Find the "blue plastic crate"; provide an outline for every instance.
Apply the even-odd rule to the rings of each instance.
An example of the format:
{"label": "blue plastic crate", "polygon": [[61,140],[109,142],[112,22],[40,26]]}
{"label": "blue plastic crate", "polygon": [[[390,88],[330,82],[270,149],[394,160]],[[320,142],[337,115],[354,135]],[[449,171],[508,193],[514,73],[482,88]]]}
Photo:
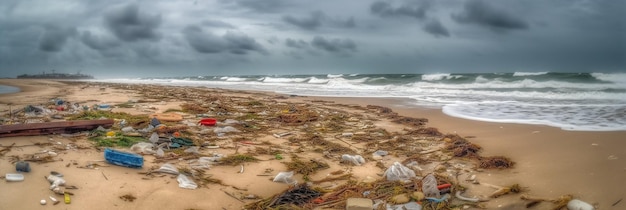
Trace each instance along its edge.
{"label": "blue plastic crate", "polygon": [[108,148],[106,148],[104,154],[106,160],[110,163],[121,166],[133,168],[141,168],[143,165],[143,157],[140,155],[124,152],[115,150]]}

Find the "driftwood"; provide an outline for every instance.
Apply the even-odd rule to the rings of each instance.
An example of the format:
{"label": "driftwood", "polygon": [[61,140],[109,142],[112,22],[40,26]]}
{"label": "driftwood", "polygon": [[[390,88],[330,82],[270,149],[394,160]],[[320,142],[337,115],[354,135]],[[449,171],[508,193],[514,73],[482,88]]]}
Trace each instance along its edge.
{"label": "driftwood", "polygon": [[22,136],[41,135],[59,133],[73,133],[87,130],[91,130],[95,129],[100,126],[106,128],[110,128],[114,124],[114,120],[110,119],[106,119],[102,120],[86,120],[66,121],[56,122],[36,123],[24,124],[4,125],[0,125],[0,137]]}

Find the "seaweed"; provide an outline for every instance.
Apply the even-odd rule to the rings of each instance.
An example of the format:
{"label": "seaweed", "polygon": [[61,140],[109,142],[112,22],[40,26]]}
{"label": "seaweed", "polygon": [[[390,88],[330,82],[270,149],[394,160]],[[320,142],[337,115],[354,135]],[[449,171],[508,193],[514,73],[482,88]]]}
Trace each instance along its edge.
{"label": "seaweed", "polygon": [[300,174],[303,174],[303,179],[305,180],[309,180],[309,175],[310,175],[320,170],[324,169],[329,168],[329,165],[320,161],[314,160],[310,160],[309,162],[305,162],[301,160],[297,157],[292,157],[292,161],[290,162],[284,162],[288,170],[293,171]]}
{"label": "seaweed", "polygon": [[479,158],[480,163],[478,167],[488,169],[499,168],[497,169],[511,168],[516,163],[512,161],[509,158],[501,156],[494,156],[492,157],[483,157]]}
{"label": "seaweed", "polygon": [[448,135],[444,137],[450,141],[446,143],[446,150],[452,151],[455,157],[479,157],[477,153],[481,148],[480,146],[472,143],[461,137],[457,135]]}
{"label": "seaweed", "polygon": [[259,160],[257,158],[250,155],[244,154],[234,154],[236,155],[231,155],[220,159],[220,164],[227,165],[238,165],[245,162],[255,162]]}
{"label": "seaweed", "polygon": [[110,119],[123,119],[127,121],[129,125],[138,126],[143,126],[148,124],[148,115],[132,115],[127,113],[121,112],[113,112],[97,110],[95,111],[87,111],[72,115],[68,117],[68,120],[89,120],[105,118]]}
{"label": "seaweed", "polygon": [[182,111],[188,113],[195,114],[199,114],[206,113],[209,111],[208,108],[206,108],[196,104],[186,103],[181,105]]}
{"label": "seaweed", "polygon": [[101,147],[129,147],[135,144],[140,142],[144,142],[146,140],[142,137],[140,137],[126,136],[120,133],[116,133],[114,136],[108,137],[106,135],[104,131],[95,131],[91,134],[93,135],[87,139],[95,142],[96,146]]}

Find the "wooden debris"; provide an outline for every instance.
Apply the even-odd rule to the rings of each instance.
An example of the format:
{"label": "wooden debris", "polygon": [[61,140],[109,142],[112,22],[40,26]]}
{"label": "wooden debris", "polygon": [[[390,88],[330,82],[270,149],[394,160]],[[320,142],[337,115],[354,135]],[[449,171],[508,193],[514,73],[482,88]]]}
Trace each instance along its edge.
{"label": "wooden debris", "polygon": [[22,136],[41,135],[57,133],[74,133],[87,130],[91,130],[95,129],[100,126],[106,128],[110,128],[114,124],[114,120],[110,119],[106,119],[102,120],[84,120],[68,121],[56,122],[36,123],[24,124],[4,125],[0,125],[0,137]]}

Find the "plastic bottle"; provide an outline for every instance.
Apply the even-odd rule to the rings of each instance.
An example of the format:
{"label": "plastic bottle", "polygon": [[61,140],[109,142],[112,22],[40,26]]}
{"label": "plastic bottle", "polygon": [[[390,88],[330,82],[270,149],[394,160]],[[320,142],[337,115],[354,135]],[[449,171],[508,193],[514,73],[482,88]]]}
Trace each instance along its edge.
{"label": "plastic bottle", "polygon": [[6,181],[11,181],[15,182],[18,181],[22,181],[24,180],[24,176],[21,174],[6,174],[5,177]]}
{"label": "plastic bottle", "polygon": [[439,198],[440,194],[439,190],[437,187],[437,181],[433,174],[429,174],[424,178],[422,180],[422,191],[426,197],[432,197]]}
{"label": "plastic bottle", "polygon": [[16,171],[21,172],[30,172],[31,170],[31,169],[28,162],[22,161],[18,161],[16,164]]}

